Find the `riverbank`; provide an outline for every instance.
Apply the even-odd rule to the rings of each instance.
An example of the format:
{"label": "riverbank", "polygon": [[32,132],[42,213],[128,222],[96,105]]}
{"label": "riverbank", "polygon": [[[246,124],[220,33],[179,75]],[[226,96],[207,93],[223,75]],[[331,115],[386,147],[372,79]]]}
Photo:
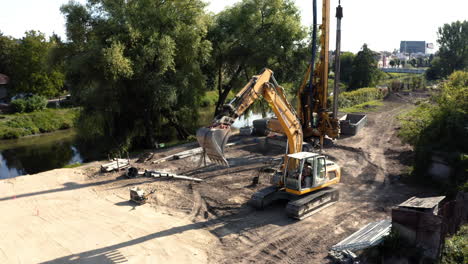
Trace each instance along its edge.
{"label": "riverbank", "polygon": [[[25,177],[0,180],[0,210],[4,212],[0,226],[2,237],[0,244],[0,263],[124,263],[204,263],[208,262],[208,251],[217,241],[216,237],[188,219],[164,214],[155,210],[150,206],[134,206],[128,202],[128,185],[132,180],[123,179],[112,174],[96,177],[96,171],[100,166],[96,163],[91,163],[78,168],[53,170]],[[101,191],[102,187],[109,188],[109,191]]]}
{"label": "riverbank", "polygon": [[79,108],[65,108],[63,109],[47,109],[40,111],[29,113],[3,114],[0,115],[0,139],[13,139],[36,134],[50,132],[72,128],[79,113]]}

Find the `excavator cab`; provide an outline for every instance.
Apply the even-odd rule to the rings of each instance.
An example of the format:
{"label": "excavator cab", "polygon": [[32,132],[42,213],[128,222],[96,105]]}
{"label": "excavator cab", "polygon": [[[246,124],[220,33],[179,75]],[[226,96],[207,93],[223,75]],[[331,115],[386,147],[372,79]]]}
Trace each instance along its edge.
{"label": "excavator cab", "polygon": [[[325,156],[309,152],[300,152],[287,155],[288,160],[284,172],[284,180],[286,189],[295,194],[303,194],[328,185],[339,182],[340,178],[340,171],[339,166],[332,161],[327,160]],[[292,164],[298,164],[298,166],[292,166]]]}

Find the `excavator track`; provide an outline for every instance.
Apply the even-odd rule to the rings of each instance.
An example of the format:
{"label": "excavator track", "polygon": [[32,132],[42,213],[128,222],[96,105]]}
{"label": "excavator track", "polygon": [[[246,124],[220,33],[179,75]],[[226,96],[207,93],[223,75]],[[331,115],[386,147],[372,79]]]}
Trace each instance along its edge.
{"label": "excavator track", "polygon": [[289,202],[286,208],[286,212],[288,216],[297,219],[301,220],[308,217],[317,212],[335,203],[339,200],[339,193],[337,189],[332,188],[328,188],[310,194],[306,196],[293,201]]}
{"label": "excavator track", "polygon": [[294,199],[294,195],[291,194],[279,189],[277,186],[270,186],[261,190],[260,190],[253,194],[249,202],[251,205],[258,209],[262,209],[266,207],[270,204],[277,200],[289,200]]}

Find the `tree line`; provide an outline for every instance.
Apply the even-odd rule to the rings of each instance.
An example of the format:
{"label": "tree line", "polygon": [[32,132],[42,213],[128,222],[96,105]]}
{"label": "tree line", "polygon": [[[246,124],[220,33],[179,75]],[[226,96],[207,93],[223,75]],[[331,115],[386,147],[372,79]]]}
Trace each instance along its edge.
{"label": "tree line", "polygon": [[0,31],[0,73],[5,74],[9,77],[9,84],[10,94],[25,93],[29,93],[51,97],[59,94],[64,87],[65,77],[63,69],[59,64],[53,63],[51,58],[52,52],[60,41],[59,37],[54,35],[47,39],[43,33],[32,30],[26,32],[23,38],[17,39],[3,35]]}
{"label": "tree line", "polygon": [[[12,80],[9,89],[14,92],[30,92],[50,97],[61,93],[65,86],[70,91],[74,99],[82,108],[78,123],[79,134],[89,138],[100,138],[99,142],[112,146],[116,149],[125,149],[132,145],[151,147],[159,140],[168,140],[174,133],[181,139],[187,138],[197,126],[196,122],[203,95],[208,91],[216,91],[218,95],[217,108],[221,107],[232,90],[241,88],[251,77],[265,67],[273,68],[277,79],[294,87],[298,87],[310,59],[311,46],[308,29],[300,24],[300,13],[293,0],[244,0],[216,14],[205,12],[206,3],[200,0],[159,1],[155,0],[125,1],[89,0],[85,5],[72,1],[62,6],[61,10],[66,20],[66,41],[55,35],[47,39],[41,32],[29,31],[21,40],[0,35],[0,72],[9,75]],[[376,54],[365,45],[357,54],[347,53],[342,54],[342,78],[350,90],[376,85],[382,74],[377,67]]]}

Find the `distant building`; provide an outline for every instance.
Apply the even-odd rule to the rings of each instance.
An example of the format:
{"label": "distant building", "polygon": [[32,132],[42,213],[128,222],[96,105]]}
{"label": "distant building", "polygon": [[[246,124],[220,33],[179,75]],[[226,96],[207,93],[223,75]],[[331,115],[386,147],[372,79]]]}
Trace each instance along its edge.
{"label": "distant building", "polygon": [[401,41],[400,44],[400,53],[411,54],[421,53],[422,54],[426,54],[426,42],[424,41]]}

